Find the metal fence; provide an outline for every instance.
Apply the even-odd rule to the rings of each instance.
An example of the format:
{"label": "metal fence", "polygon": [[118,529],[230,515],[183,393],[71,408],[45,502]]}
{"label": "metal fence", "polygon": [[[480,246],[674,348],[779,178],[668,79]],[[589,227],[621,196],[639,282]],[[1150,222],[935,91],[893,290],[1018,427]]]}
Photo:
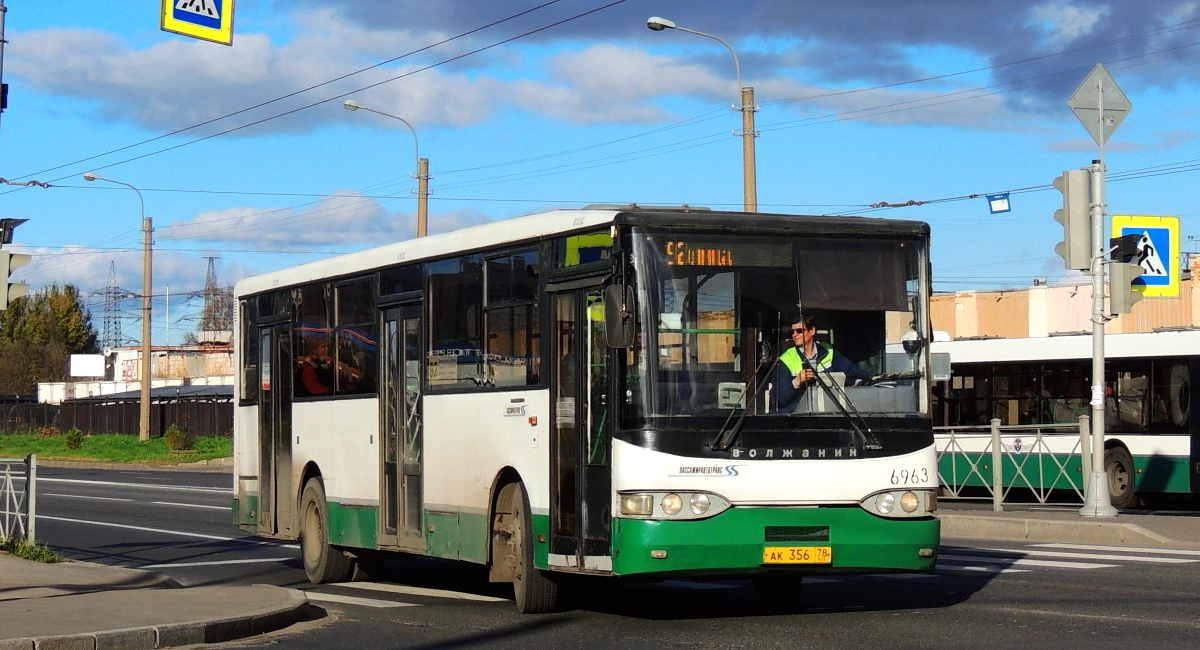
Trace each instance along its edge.
{"label": "metal fence", "polygon": [[[59,405],[21,403],[0,406],[0,433],[36,433],[48,426],[64,431],[77,427],[85,434],[122,434],[137,435],[139,431],[139,399],[94,400],[68,400]],[[185,425],[196,435],[214,437],[231,437],[233,425],[233,404],[231,399],[162,396],[153,399],[150,411],[151,437],[160,437],[171,424]]]}
{"label": "metal fence", "polygon": [[1001,425],[999,419],[993,419],[990,426],[958,427],[936,427],[939,481],[946,498],[966,498],[971,489],[982,488],[990,493],[994,511],[1002,511],[1004,501],[1014,489],[1028,490],[1040,504],[1046,504],[1056,495],[1074,493],[1081,502],[1084,498],[1084,487],[1090,474],[1091,456],[1085,443],[1090,427],[1090,417],[1082,416],[1077,424],[1031,426],[1027,425]]}
{"label": "metal fence", "polygon": [[31,455],[23,459],[14,459],[0,458],[0,540],[23,538],[32,543],[35,539],[36,503],[36,455]]}

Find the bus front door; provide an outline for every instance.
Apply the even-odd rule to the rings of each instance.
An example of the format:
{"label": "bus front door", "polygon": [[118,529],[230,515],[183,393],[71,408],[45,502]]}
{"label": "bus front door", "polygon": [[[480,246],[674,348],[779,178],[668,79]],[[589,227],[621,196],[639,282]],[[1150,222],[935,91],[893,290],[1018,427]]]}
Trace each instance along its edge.
{"label": "bus front door", "polygon": [[380,545],[394,545],[403,550],[424,552],[425,544],[422,529],[422,427],[420,407],[421,401],[421,309],[418,303],[385,308],[382,313],[382,330],[383,334],[381,398],[381,446],[382,508]]}
{"label": "bus front door", "polygon": [[551,531],[550,564],[591,571],[611,571],[611,472],[609,462],[610,443],[608,435],[607,356],[601,286],[559,292],[554,294],[553,383],[555,432],[551,449],[552,458]]}
{"label": "bus front door", "polygon": [[292,382],[291,325],[287,322],[259,327],[261,374],[259,424],[260,456],[258,534],[287,536],[293,529],[292,521],[296,496],[291,489],[291,432]]}

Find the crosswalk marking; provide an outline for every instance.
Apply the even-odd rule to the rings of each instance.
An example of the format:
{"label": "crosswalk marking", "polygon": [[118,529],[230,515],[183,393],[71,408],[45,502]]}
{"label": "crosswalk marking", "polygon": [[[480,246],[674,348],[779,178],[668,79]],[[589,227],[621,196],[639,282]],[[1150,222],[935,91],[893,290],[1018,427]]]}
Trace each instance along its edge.
{"label": "crosswalk marking", "polygon": [[944,564],[939,562],[937,566],[937,570],[952,571],[964,571],[993,574],[1016,573],[1026,573],[1031,571],[1028,569],[1015,569],[1006,567],[994,566],[965,565],[949,564]]}
{"label": "crosswalk marking", "polygon": [[1042,548],[1053,548],[1130,553],[1153,553],[1190,556],[1200,556],[1200,550],[1191,550],[1143,547],[1130,547],[1053,543],[1032,544],[1031,546]]}
{"label": "crosswalk marking", "polygon": [[351,589],[357,589],[409,595],[425,596],[487,602],[504,602],[508,599],[463,592],[416,587],[405,585],[389,583],[367,582],[352,582],[350,583],[333,583],[329,586]]}
{"label": "crosswalk marking", "polygon": [[413,603],[363,598],[358,597],[324,593],[313,591],[306,591],[305,594],[310,601],[321,602],[330,602],[363,606],[377,608],[393,608],[417,606]]}
{"label": "crosswalk marking", "polygon": [[[1018,551],[1023,555],[1032,555],[1046,557],[1081,558],[1095,560],[1172,564],[1197,562],[1197,560],[1181,558],[1163,557],[1149,557],[1137,555],[1123,555],[1088,553],[1077,553],[1062,551],[1056,551],[1029,549]],[[1013,552],[1006,549],[981,549],[986,551],[1007,552]]]}

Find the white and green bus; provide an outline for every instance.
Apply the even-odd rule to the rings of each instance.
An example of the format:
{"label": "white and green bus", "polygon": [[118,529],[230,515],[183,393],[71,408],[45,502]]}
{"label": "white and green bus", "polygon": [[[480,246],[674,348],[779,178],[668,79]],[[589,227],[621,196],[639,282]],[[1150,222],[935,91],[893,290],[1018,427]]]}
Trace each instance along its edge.
{"label": "white and green bus", "polygon": [[[394,244],[245,279],[236,286],[238,305],[234,519],[246,530],[263,537],[300,540],[305,571],[312,582],[346,581],[358,563],[376,562],[389,553],[461,560],[488,566],[491,581],[512,583],[521,612],[552,611],[569,575],[634,579],[748,577],[765,602],[796,598],[803,575],[933,570],[938,550],[937,471],[930,410],[929,353],[929,229],[925,223],[874,219],[597,206],[512,219]],[[875,379],[853,386],[842,374],[822,370],[793,407],[775,408],[779,359],[798,308],[816,317],[821,337]]]}
{"label": "white and green bus", "polygon": [[[935,416],[942,481],[950,493],[966,493],[991,483],[991,472],[971,471],[990,462],[991,435],[983,431],[992,418],[1000,421],[1006,458],[1001,464],[1003,488],[1026,488],[1040,494],[1083,492],[1084,477],[1077,423],[1080,416],[1090,416],[1092,338],[1089,333],[1072,335],[1014,339],[992,338],[934,342],[935,352],[949,354],[953,377],[935,385]],[[1147,333],[1108,334],[1105,338],[1105,438],[1104,469],[1114,507],[1132,508],[1151,495],[1200,493],[1200,420],[1191,419],[1190,407],[1200,382],[1191,379],[1200,372],[1200,329],[1173,329]]]}

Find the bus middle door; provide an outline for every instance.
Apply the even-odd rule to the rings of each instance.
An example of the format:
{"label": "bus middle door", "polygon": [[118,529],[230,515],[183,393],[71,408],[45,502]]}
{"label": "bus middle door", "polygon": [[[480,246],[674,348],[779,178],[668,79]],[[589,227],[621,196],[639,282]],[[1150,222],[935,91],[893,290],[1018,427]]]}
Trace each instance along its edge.
{"label": "bus middle door", "polygon": [[551,448],[551,531],[550,564],[591,571],[611,571],[611,471],[609,462],[610,444],[608,433],[607,365],[608,351],[604,330],[602,287],[593,286],[553,293],[553,388],[555,431]]}
{"label": "bus middle door", "polygon": [[383,308],[382,314],[381,395],[381,419],[382,509],[380,540],[381,544],[393,544],[407,551],[422,552],[426,549],[422,529],[422,457],[421,378],[421,307],[418,302]]}

